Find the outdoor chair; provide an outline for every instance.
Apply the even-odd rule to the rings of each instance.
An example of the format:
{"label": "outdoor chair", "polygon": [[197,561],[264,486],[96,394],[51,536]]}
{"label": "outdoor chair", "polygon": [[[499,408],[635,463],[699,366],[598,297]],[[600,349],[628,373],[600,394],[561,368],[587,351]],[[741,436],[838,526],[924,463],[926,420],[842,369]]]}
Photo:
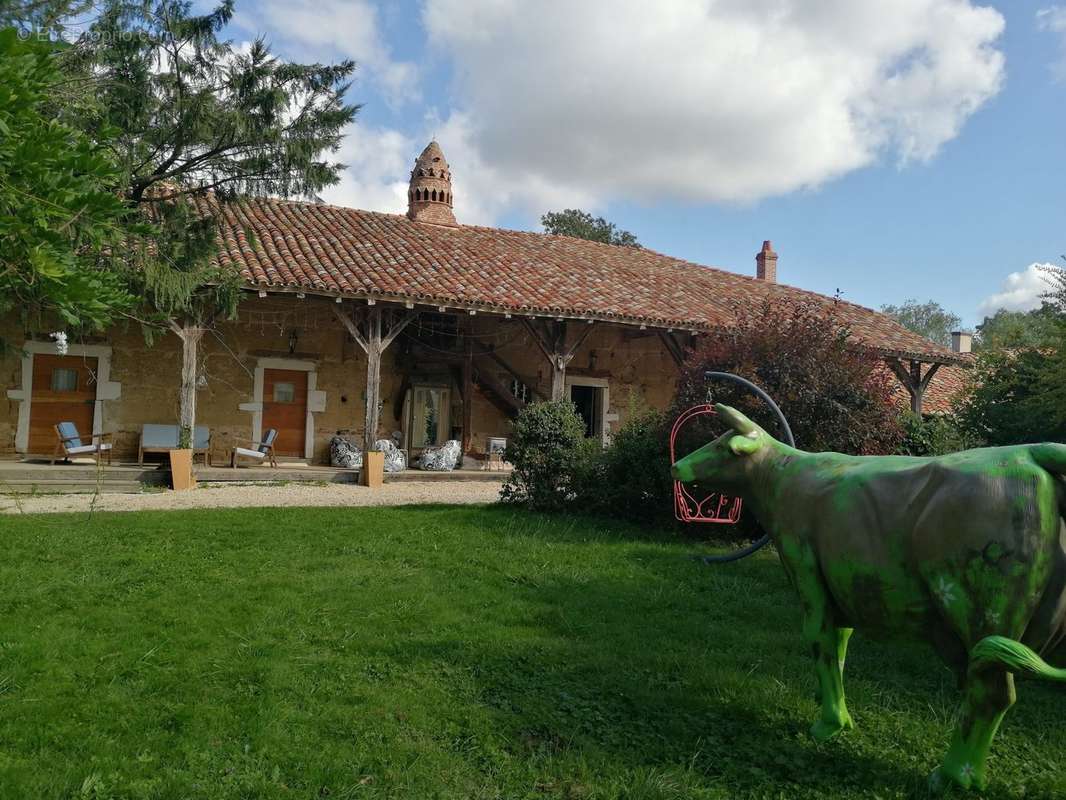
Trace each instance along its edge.
{"label": "outdoor chair", "polygon": [[98,464],[102,453],[106,453],[108,466],[111,464],[111,458],[112,442],[103,440],[111,438],[111,434],[103,434],[95,435],[88,444],[84,443],[80,436],[74,423],[67,421],[54,425],[58,440],[50,464],[55,465],[57,459],[62,455],[64,460],[69,460],[70,456],[83,455],[92,455]]}
{"label": "outdoor chair", "polygon": [[244,457],[253,459],[260,463],[267,461],[276,469],[278,465],[274,453],[274,444],[277,434],[276,429],[269,429],[261,441],[247,440],[252,447],[248,448],[239,446],[233,447],[231,459],[231,468],[236,469],[238,465],[238,457]]}

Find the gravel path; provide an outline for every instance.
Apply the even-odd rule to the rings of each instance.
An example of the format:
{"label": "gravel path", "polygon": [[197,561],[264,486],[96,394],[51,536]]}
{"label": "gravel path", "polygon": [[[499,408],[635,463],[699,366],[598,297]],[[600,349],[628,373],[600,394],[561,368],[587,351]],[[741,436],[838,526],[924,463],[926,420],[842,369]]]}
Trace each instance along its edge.
{"label": "gravel path", "polygon": [[0,497],[0,513],[47,513],[88,511],[91,507],[98,511],[134,511],[215,508],[301,506],[384,506],[435,503],[462,504],[492,503],[498,498],[501,483],[485,481],[453,482],[408,482],[385,483],[382,488],[375,490],[352,484],[266,486],[253,484],[229,484],[179,492],[167,491],[155,493],[127,494],[101,494],[95,497],[88,494],[73,494],[18,498],[8,495]]}

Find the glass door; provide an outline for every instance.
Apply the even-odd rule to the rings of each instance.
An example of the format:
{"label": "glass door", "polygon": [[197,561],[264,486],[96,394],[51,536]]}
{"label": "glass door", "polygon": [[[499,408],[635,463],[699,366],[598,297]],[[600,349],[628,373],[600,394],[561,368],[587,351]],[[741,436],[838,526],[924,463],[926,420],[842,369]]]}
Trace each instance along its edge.
{"label": "glass door", "polygon": [[412,391],[411,413],[409,447],[414,450],[440,445],[446,441],[449,429],[449,390],[443,387],[415,386]]}

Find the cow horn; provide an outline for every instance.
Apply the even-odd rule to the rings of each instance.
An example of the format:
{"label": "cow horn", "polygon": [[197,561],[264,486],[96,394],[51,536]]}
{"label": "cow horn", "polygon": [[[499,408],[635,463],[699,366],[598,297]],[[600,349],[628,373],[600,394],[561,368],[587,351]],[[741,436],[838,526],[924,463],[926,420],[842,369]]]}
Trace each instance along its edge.
{"label": "cow horn", "polygon": [[730,427],[737,432],[743,435],[748,435],[754,432],[758,429],[755,423],[743,414],[732,407],[722,404],[715,404],[715,410]]}

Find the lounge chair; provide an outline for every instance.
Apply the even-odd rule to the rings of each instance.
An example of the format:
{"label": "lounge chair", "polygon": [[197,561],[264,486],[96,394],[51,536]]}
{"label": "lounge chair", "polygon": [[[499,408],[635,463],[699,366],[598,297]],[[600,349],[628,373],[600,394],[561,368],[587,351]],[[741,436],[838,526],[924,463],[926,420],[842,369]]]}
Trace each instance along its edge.
{"label": "lounge chair", "polygon": [[52,457],[51,464],[55,464],[61,454],[66,461],[72,456],[85,455],[92,455],[99,464],[101,454],[107,453],[107,463],[111,465],[111,458],[112,442],[103,440],[111,438],[112,434],[103,434],[95,435],[88,445],[83,442],[73,422],[60,422],[54,426],[58,440]]}
{"label": "lounge chair", "polygon": [[[178,448],[180,439],[180,426],[176,425],[156,424],[143,424],[139,452],[139,464],[143,466],[145,453],[165,453]],[[210,427],[198,425],[194,427],[192,444],[193,456],[202,455],[206,465],[210,467]]]}
{"label": "lounge chair", "polygon": [[261,441],[247,440],[252,448],[237,446],[232,449],[231,467],[236,469],[238,465],[238,457],[244,457],[253,459],[260,463],[267,461],[276,469],[278,465],[274,453],[274,444],[277,434],[276,429],[269,429]]}

